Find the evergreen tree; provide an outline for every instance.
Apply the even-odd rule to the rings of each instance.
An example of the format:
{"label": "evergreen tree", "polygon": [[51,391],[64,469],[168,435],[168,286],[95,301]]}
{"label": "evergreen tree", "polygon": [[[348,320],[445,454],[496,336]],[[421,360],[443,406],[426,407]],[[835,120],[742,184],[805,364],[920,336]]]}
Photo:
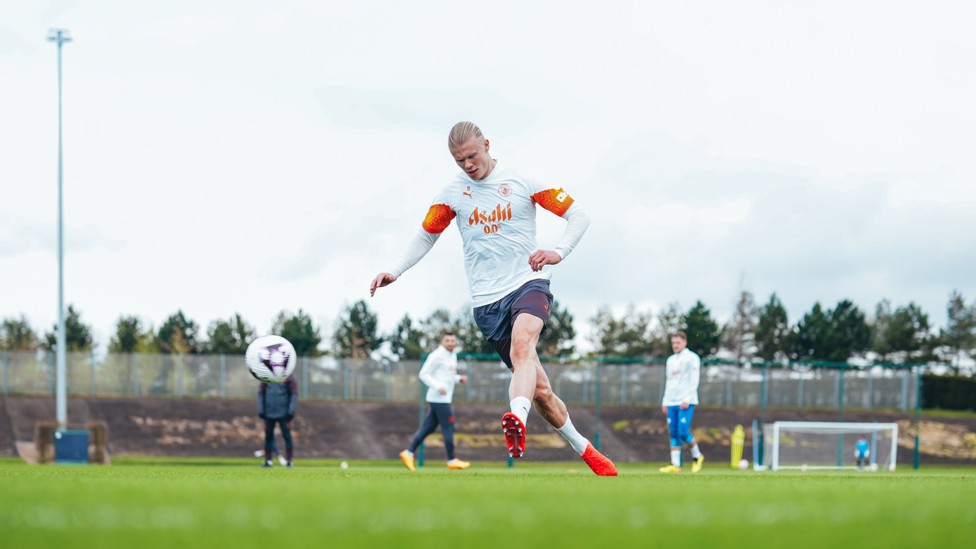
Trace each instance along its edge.
{"label": "evergreen tree", "polygon": [[656,320],[650,332],[650,356],[657,358],[662,358],[670,356],[672,352],[670,340],[672,335],[684,328],[684,315],[680,309],[680,305],[674,301],[657,313]]}
{"label": "evergreen tree", "polygon": [[621,358],[642,357],[650,355],[650,348],[648,343],[652,317],[649,313],[637,311],[635,304],[630,304],[621,319],[616,319],[608,307],[602,307],[590,321],[592,326],[592,331],[589,337],[595,348],[594,352],[599,356],[611,358]]}
{"label": "evergreen tree", "polygon": [[0,350],[13,351],[33,351],[37,349],[38,345],[38,339],[36,334],[25,316],[21,315],[21,318],[4,318],[0,324]]}
{"label": "evergreen tree", "polygon": [[856,354],[862,353],[870,348],[871,338],[871,332],[864,315],[853,302],[845,299],[838,303],[836,307],[828,313],[829,323],[827,346],[825,360],[840,362],[845,362]]}
{"label": "evergreen tree", "polygon": [[[322,338],[310,315],[301,308],[295,315],[285,311],[281,311],[272,323],[272,333],[285,338],[292,344],[298,356],[305,357],[314,357],[322,355],[319,349]],[[344,327],[349,330],[348,335],[357,337],[352,341],[363,342],[358,335],[360,329],[369,329],[370,321],[372,331],[368,332],[376,341],[376,317],[369,312],[364,301],[361,300],[347,310],[348,318],[341,323],[340,330]],[[365,325],[349,324],[349,322],[361,322],[365,322]],[[363,311],[367,316],[366,320],[360,317]],[[351,355],[338,355],[342,356],[353,356]]]}
{"label": "evergreen tree", "polygon": [[251,341],[256,338],[256,331],[251,325],[247,323],[239,313],[235,313],[233,317],[226,320],[220,319],[211,322],[207,329],[207,341],[203,346],[205,352],[211,354],[222,354],[243,355]]}
{"label": "evergreen tree", "polygon": [[718,324],[711,316],[710,311],[699,299],[684,316],[684,330],[688,337],[688,347],[704,358],[714,355],[718,348],[720,340],[720,330]]}
{"label": "evergreen tree", "polygon": [[371,311],[364,300],[360,300],[347,308],[340,317],[333,338],[333,348],[335,356],[344,358],[363,359],[369,358],[371,352],[379,348],[383,341],[378,332],[378,324],[377,315]]}
{"label": "evergreen tree", "polygon": [[930,335],[929,320],[927,314],[922,311],[920,307],[913,303],[906,306],[897,308],[890,318],[885,335],[887,346],[891,352],[901,354],[904,361],[920,356],[922,352],[927,346]]}
{"label": "evergreen tree", "polygon": [[[65,336],[66,350],[69,352],[90,351],[93,346],[93,339],[90,326],[84,323],[81,319],[81,313],[75,309],[73,305],[68,305],[65,317]],[[56,349],[58,327],[56,323],[49,332],[45,336],[47,349],[52,351]]]}
{"label": "evergreen tree", "polygon": [[403,317],[394,329],[387,339],[390,344],[391,352],[401,360],[418,360],[424,351],[421,342],[423,336],[423,332],[416,328],[414,321],[405,313]]}
{"label": "evergreen tree", "polygon": [[941,343],[947,348],[950,361],[958,368],[961,359],[967,356],[971,356],[976,345],[976,303],[972,306],[967,306],[962,295],[958,290],[954,290],[950,295],[947,305],[947,327],[941,331],[940,338]]}
{"label": "evergreen tree", "polygon": [[199,328],[197,323],[187,318],[180,308],[176,313],[172,314],[160,325],[155,337],[155,345],[162,353],[179,355],[196,354],[200,351],[200,344],[198,340],[198,334]]}
{"label": "evergreen tree", "polygon": [[755,334],[756,355],[765,361],[782,360],[786,359],[793,353],[795,333],[788,320],[787,311],[775,293],[773,292],[768,303],[760,308]]}
{"label": "evergreen tree", "polygon": [[115,334],[110,338],[109,351],[116,353],[127,353],[152,352],[156,351],[153,339],[153,334],[151,329],[143,329],[142,323],[139,317],[135,316],[122,316],[117,320]]}
{"label": "evergreen tree", "polygon": [[810,311],[804,315],[797,325],[794,349],[794,355],[799,360],[826,360],[827,333],[829,329],[829,319],[818,301]]}

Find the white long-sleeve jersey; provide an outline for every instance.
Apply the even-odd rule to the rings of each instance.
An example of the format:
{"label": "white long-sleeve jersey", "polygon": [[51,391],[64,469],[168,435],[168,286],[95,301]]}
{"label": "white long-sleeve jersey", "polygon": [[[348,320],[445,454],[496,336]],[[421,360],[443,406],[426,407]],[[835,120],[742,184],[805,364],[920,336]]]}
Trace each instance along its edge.
{"label": "white long-sleeve jersey", "polygon": [[[422,367],[418,376],[423,383],[429,387],[426,396],[427,402],[438,403],[451,403],[455,385],[460,381],[460,377],[457,373],[457,356],[455,352],[449,351],[444,346],[440,346],[429,354]],[[439,389],[445,389],[447,394],[441,394]]]}
{"label": "white long-sleeve jersey", "polygon": [[666,383],[664,395],[662,401],[662,406],[676,406],[686,402],[693,405],[698,405],[698,389],[700,378],[701,363],[700,356],[686,348],[680,352],[672,355],[667,359],[666,368]]}
{"label": "white long-sleeve jersey", "polygon": [[526,177],[499,162],[485,180],[474,180],[462,171],[435,197],[420,228],[409,243],[402,258],[388,271],[397,278],[421,259],[432,247],[443,231],[455,220],[462,238],[465,268],[469,283],[472,306],[476,307],[493,303],[532,279],[550,279],[549,269],[533,272],[527,258],[539,248],[536,239],[536,205],[567,220],[565,231],[553,250],[564,259],[580,241],[590,222],[589,216],[563,188],[544,184]]}

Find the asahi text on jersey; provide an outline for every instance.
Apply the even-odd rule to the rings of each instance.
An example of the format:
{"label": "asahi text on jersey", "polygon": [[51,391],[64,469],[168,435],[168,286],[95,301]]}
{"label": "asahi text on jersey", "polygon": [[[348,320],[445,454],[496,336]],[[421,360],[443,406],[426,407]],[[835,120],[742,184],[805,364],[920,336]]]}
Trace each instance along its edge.
{"label": "asahi text on jersey", "polygon": [[511,220],[512,218],[512,210],[511,203],[507,203],[504,207],[499,203],[493,210],[482,210],[476,207],[469,217],[468,222],[470,226],[485,225],[484,230],[486,234],[497,232],[499,228],[498,223]]}

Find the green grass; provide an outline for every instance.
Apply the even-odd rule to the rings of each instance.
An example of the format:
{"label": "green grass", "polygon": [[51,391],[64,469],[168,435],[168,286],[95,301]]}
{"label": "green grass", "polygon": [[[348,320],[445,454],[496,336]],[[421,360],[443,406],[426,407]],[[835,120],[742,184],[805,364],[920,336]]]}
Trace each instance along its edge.
{"label": "green grass", "polygon": [[411,474],[395,462],[353,462],[344,470],[334,461],[301,462],[293,469],[261,469],[253,459],[187,460],[118,459],[112,466],[31,466],[9,459],[0,461],[0,530],[3,547],[129,547],[138,549],[184,546],[236,549],[240,547],[649,547],[817,547],[848,546],[889,547],[971,547],[976,531],[976,468],[946,468],[888,472],[743,473],[707,463],[703,473],[668,476],[657,473],[656,466],[623,466],[619,478],[597,478],[578,463],[550,464],[520,462],[513,470],[499,464],[476,463],[467,471],[449,472],[438,462]]}

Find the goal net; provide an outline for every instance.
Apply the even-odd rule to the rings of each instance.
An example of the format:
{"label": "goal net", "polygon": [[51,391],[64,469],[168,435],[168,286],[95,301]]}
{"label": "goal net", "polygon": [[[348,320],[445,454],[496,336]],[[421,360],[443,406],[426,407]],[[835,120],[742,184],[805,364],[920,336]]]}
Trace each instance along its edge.
{"label": "goal net", "polygon": [[881,469],[894,470],[896,462],[898,431],[897,423],[811,422],[781,422],[766,424],[763,429],[765,465],[770,469]]}

